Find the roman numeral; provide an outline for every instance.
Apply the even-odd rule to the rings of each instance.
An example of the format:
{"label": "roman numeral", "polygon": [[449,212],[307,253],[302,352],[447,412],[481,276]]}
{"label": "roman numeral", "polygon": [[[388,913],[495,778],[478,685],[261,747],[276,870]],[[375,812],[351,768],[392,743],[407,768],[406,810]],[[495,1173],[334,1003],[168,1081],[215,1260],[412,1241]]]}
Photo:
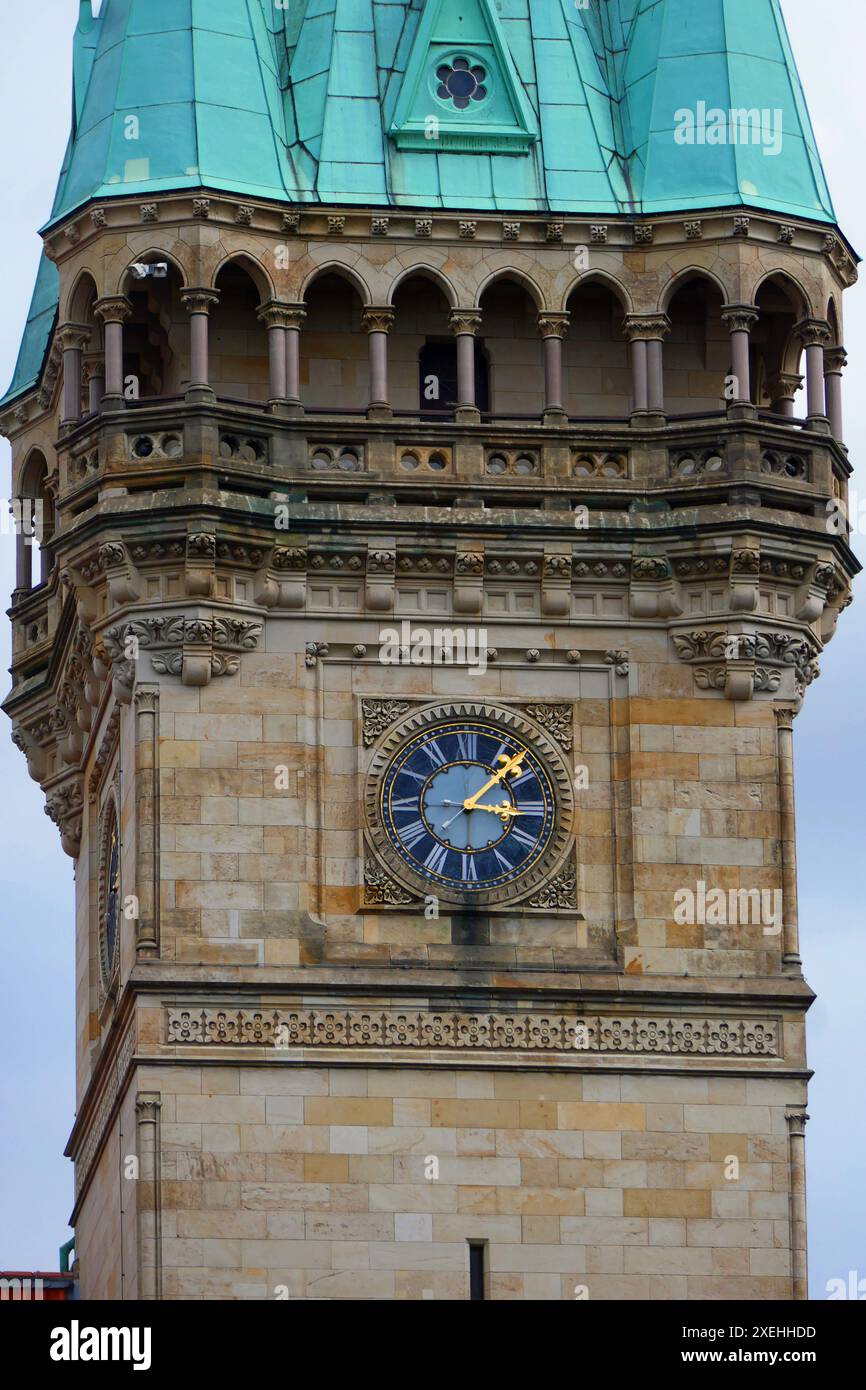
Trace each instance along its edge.
{"label": "roman numeral", "polygon": [[393,812],[404,811],[416,811],[418,804],[418,798],[414,796],[404,797],[392,800],[391,807]]}
{"label": "roman numeral", "polygon": [[542,816],[545,811],[545,805],[543,801],[518,801],[518,807],[524,814],[532,816]]}
{"label": "roman numeral", "polygon": [[460,752],[462,758],[468,761],[477,761],[477,733],[468,731],[464,732],[462,731],[457,733],[457,739]]}
{"label": "roman numeral", "polygon": [[407,848],[411,849],[428,835],[428,831],[422,820],[418,818],[404,827],[398,830],[397,833],[401,841]]}
{"label": "roman numeral", "polygon": [[507,872],[511,871],[513,867],[512,863],[502,854],[498,848],[494,848],[494,854],[502,869]]}
{"label": "roman numeral", "polygon": [[462,877],[464,881],[478,882],[478,878],[477,873],[474,856],[467,854],[461,854],[462,864]]}
{"label": "roman numeral", "polygon": [[424,745],[424,749],[434,766],[439,767],[443,766],[447,760],[445,755],[442,751],[435,739],[432,739]]}
{"label": "roman numeral", "polygon": [[436,844],[428,855],[424,862],[425,866],[429,869],[431,873],[440,873],[447,858],[449,852],[446,847]]}
{"label": "roman numeral", "polygon": [[535,772],[531,769],[524,772],[515,780],[511,784],[512,788],[517,788],[530,779],[535,778]]}
{"label": "roman numeral", "polygon": [[511,833],[511,837],[519,843],[524,845],[530,848],[534,848],[536,844],[536,839],[525,833],[522,829],[515,827]]}
{"label": "roman numeral", "polygon": [[428,781],[427,777],[404,767],[400,770],[399,777],[407,777],[423,785]]}

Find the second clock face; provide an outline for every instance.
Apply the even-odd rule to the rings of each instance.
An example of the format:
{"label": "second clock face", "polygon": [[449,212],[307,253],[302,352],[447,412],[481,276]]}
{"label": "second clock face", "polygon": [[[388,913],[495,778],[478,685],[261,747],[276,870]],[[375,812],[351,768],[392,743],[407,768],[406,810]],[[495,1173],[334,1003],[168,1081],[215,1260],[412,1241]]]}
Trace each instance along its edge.
{"label": "second clock face", "polygon": [[407,741],[391,759],[381,783],[380,815],[391,848],[408,867],[431,882],[467,895],[482,894],[516,884],[536,866],[549,847],[556,826],[556,803],[552,783],[543,763],[528,744],[515,735],[483,721],[455,720],[428,727]]}

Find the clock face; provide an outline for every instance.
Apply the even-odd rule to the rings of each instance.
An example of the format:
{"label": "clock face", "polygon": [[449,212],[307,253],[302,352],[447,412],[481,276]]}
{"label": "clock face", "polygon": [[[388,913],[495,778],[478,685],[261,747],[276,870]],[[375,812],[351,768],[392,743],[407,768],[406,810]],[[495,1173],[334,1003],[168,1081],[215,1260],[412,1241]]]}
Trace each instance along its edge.
{"label": "clock face", "polygon": [[452,706],[440,711],[425,710],[404,721],[374,758],[368,793],[371,837],[392,871],[422,894],[438,894],[467,906],[509,901],[528,892],[542,881],[568,837],[563,823],[571,818],[570,778],[548,741],[513,713],[501,720],[487,717],[486,706]]}

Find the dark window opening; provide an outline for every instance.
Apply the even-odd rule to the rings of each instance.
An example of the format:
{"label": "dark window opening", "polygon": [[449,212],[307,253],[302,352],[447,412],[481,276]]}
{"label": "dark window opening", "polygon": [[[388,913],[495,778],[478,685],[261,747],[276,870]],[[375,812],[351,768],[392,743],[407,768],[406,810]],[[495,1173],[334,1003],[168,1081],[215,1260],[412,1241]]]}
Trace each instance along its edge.
{"label": "dark window opening", "polygon": [[486,1296],[485,1291],[485,1263],[486,1249],[485,1245],[470,1243],[469,1248],[470,1272],[470,1301],[484,1301]]}
{"label": "dark window opening", "polygon": [[[419,354],[419,408],[422,415],[438,416],[443,413],[453,414],[458,404],[457,344],[453,339],[448,340],[428,339]],[[489,412],[489,364],[481,343],[476,340],[475,349],[475,374],[476,406],[483,413]]]}

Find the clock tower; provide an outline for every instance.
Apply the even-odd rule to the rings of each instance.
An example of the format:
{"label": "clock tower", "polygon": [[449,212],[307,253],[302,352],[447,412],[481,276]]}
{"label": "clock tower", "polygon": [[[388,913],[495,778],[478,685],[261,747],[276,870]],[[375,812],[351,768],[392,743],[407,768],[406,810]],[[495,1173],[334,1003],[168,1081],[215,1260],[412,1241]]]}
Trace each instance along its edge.
{"label": "clock tower", "polygon": [[[686,0],[607,0],[591,9],[471,0],[240,3],[154,15],[142,0],[83,1],[75,42],[74,124],[15,380],[0,409],[21,517],[9,718],[75,869],[78,1097],[69,1144],[82,1297],[118,1299],[801,1299],[807,1296],[804,1153],[807,1007],[797,916],[792,727],[857,573],[844,518],[850,468],[842,419],[842,295],[858,273],[830,201],[777,0],[752,0],[749,33],[727,48],[739,5],[723,0],[698,22]],[[739,90],[757,108],[772,84],[771,112],[707,111],[706,90]]]}

